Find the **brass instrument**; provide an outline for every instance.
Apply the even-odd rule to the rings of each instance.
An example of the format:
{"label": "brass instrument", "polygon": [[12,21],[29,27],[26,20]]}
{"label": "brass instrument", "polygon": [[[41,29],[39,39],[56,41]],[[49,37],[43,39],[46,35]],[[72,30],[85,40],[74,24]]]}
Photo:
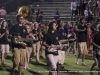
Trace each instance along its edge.
{"label": "brass instrument", "polygon": [[49,46],[47,52],[53,53],[54,55],[58,55],[58,50],[60,50],[65,47],[69,45],[67,44],[61,44],[59,45],[54,45],[54,47]]}
{"label": "brass instrument", "polygon": [[[22,14],[26,20],[28,18],[32,15],[32,9],[31,11],[30,7],[26,6],[23,6],[19,8],[18,13],[18,14]],[[28,21],[25,25],[29,25],[31,28],[32,30],[34,26],[34,24],[33,23]]]}
{"label": "brass instrument", "polygon": [[58,41],[60,45],[61,44],[65,42],[74,41],[77,39],[66,39]]}
{"label": "brass instrument", "polygon": [[17,37],[16,39],[15,37],[13,42],[16,44],[19,44],[25,47],[28,45],[22,41],[17,41]]}
{"label": "brass instrument", "polygon": [[48,50],[50,51],[54,51],[58,49],[62,48],[66,46],[68,46],[68,44],[62,44],[58,45],[54,45],[54,47],[49,46]]}
{"label": "brass instrument", "polygon": [[28,38],[23,38],[17,39],[19,38],[14,38],[13,41],[15,44],[21,44],[19,45],[27,46],[27,44],[22,41],[26,41],[24,42],[32,41],[36,41],[38,39]]}
{"label": "brass instrument", "polygon": [[32,13],[32,9],[31,11],[30,7],[26,6],[23,6],[19,8],[18,13],[18,14],[22,14],[24,17],[25,18],[29,18]]}

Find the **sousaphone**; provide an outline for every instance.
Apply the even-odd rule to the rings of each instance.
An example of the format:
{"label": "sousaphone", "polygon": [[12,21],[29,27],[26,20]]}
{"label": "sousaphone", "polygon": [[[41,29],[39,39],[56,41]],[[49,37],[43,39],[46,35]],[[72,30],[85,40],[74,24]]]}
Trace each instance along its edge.
{"label": "sousaphone", "polygon": [[[27,19],[32,15],[32,11],[29,6],[23,6],[19,8],[18,13],[18,14],[22,14],[23,15],[25,19]],[[33,23],[28,21],[26,24],[27,26],[28,24],[31,28],[32,30],[33,28]]]}
{"label": "sousaphone", "polygon": [[19,8],[18,13],[19,14],[21,14],[25,17],[23,18],[27,18],[26,19],[30,17],[32,13],[32,9],[31,11],[30,7],[26,6],[23,6]]}

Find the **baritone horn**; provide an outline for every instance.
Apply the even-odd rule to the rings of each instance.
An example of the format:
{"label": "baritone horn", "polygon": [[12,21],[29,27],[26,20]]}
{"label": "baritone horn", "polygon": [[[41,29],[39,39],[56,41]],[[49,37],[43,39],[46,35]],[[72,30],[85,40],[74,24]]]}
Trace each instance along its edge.
{"label": "baritone horn", "polygon": [[27,18],[26,19],[30,17],[32,13],[32,9],[31,11],[30,7],[26,6],[23,6],[19,8],[18,13],[19,14],[21,14],[25,17],[23,18]]}

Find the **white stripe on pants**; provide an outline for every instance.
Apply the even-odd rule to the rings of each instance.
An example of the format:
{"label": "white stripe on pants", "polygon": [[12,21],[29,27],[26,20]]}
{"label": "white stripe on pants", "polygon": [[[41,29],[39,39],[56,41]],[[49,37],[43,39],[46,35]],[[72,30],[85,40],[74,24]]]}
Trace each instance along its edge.
{"label": "white stripe on pants", "polygon": [[64,64],[65,56],[65,51],[63,51],[59,50],[58,52],[59,56],[58,54],[59,58],[59,64]]}
{"label": "white stripe on pants", "polygon": [[56,66],[58,61],[58,55],[54,56],[56,55],[51,54],[47,54],[47,61],[50,63],[48,63],[50,67],[50,68],[55,69],[58,67]]}

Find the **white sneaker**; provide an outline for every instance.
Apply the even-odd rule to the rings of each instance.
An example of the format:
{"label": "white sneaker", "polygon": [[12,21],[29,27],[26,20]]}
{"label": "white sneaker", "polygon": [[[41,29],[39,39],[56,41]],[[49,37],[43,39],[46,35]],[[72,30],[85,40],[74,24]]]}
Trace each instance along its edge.
{"label": "white sneaker", "polygon": [[75,62],[78,66],[79,63],[79,59],[76,59]]}
{"label": "white sneaker", "polygon": [[95,62],[98,67],[98,61],[95,57]]}
{"label": "white sneaker", "polygon": [[84,66],[88,65],[86,64],[83,62],[82,61],[82,65]]}
{"label": "white sneaker", "polygon": [[29,67],[26,68],[29,70],[31,70],[31,68]]}
{"label": "white sneaker", "polygon": [[27,69],[26,65],[25,67],[24,65],[24,69]]}

